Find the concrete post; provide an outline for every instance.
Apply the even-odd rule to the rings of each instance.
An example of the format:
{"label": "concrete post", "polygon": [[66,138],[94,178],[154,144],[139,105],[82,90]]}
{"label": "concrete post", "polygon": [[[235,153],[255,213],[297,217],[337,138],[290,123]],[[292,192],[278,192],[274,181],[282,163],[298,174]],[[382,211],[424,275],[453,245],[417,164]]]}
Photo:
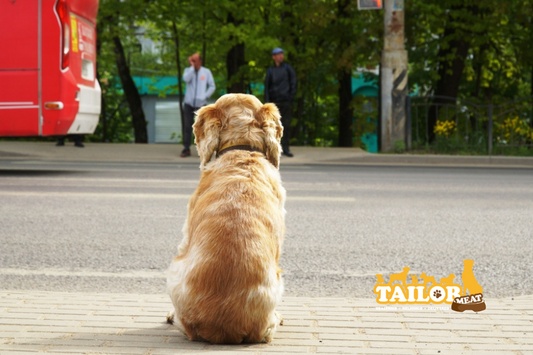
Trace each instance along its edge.
{"label": "concrete post", "polygon": [[394,150],[394,141],[401,140],[405,142],[406,136],[406,116],[405,111],[406,97],[408,93],[408,67],[407,52],[404,46],[404,0],[384,0],[384,24],[385,28],[384,49],[382,53],[381,66],[381,143],[380,151],[386,152]]}

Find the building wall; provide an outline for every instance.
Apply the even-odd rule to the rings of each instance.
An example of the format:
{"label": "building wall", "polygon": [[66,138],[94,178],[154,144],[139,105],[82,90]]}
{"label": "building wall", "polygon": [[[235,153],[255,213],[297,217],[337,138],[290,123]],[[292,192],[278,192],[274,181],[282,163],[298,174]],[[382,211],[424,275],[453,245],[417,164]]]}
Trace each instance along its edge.
{"label": "building wall", "polygon": [[[147,124],[148,143],[179,143],[179,136],[181,133],[181,120],[179,108],[179,95],[169,95],[163,98],[156,95],[143,95],[142,98],[143,108]],[[175,136],[171,139],[172,133]]]}

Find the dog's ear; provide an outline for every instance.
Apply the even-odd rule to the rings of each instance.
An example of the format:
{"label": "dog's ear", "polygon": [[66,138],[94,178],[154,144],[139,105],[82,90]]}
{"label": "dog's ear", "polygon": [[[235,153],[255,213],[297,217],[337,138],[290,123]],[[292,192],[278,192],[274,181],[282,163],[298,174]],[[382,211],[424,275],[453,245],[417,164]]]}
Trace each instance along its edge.
{"label": "dog's ear", "polygon": [[194,135],[201,161],[200,169],[201,167],[203,169],[210,160],[213,154],[219,145],[220,138],[219,138],[223,113],[215,104],[211,104],[200,109],[197,113],[196,119],[193,128]]}
{"label": "dog's ear", "polygon": [[267,158],[276,168],[279,168],[279,162],[281,151],[280,141],[283,133],[283,127],[280,121],[280,114],[276,105],[272,103],[266,103],[258,111],[256,115],[257,120],[261,123],[261,127],[265,134],[265,142]]}

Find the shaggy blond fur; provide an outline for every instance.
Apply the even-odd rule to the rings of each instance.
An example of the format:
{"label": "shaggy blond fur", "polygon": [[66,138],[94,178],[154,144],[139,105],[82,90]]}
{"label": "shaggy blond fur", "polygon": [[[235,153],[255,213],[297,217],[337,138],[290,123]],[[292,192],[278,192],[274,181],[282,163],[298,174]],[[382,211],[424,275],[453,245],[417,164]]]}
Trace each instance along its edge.
{"label": "shaggy blond fur", "polygon": [[[281,270],[278,265],[284,233],[284,209],[285,193],[278,170],[281,149],[279,144],[283,129],[277,107],[271,103],[263,105],[255,96],[239,94],[229,94],[222,97],[214,104],[199,109],[193,129],[200,157],[202,171],[199,185],[189,201],[187,221],[183,229],[184,237],[178,249],[178,254],[171,263],[167,280],[168,291],[175,309],[167,317],[168,321],[174,323],[192,340],[204,340],[214,343],[269,342],[282,318],[275,310],[276,304],[280,301],[283,289]],[[231,150],[223,154],[207,166],[213,154],[231,145],[249,145],[262,151]]]}

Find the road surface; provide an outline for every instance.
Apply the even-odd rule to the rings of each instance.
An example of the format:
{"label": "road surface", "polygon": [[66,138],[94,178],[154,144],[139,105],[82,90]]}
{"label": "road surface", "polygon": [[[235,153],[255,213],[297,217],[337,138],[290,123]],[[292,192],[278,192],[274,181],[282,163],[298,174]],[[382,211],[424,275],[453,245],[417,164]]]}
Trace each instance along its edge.
{"label": "road surface", "polygon": [[[329,296],[374,298],[373,290],[377,274],[388,275],[409,266],[411,275],[424,273],[438,279],[454,273],[459,284],[465,258],[475,260],[474,271],[485,297],[502,297],[533,293],[533,169],[302,165],[283,164],[280,172],[287,190],[286,217],[287,231],[281,262],[284,273],[286,296]],[[47,290],[55,291],[158,293],[165,292],[165,270],[176,252],[186,214],[186,204],[198,183],[199,171],[197,165],[173,163],[103,163],[0,159],[0,284],[2,289]]]}

